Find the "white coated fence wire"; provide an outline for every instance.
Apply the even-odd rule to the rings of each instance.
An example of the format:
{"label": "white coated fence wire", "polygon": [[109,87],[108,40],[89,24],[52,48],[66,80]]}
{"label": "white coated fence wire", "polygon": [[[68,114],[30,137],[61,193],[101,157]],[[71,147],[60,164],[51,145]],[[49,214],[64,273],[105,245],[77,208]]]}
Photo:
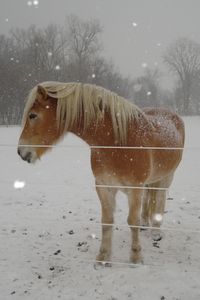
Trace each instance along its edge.
{"label": "white coated fence wire", "polygon": [[[94,222],[90,221],[91,222],[73,221],[74,222],[70,221],[69,222],[64,219],[64,224],[68,226],[70,225],[73,226],[81,226],[89,227],[90,225],[94,227],[96,227],[107,226],[112,227],[117,230],[120,228],[138,228],[142,230],[153,230],[171,232],[190,233],[200,234],[200,230],[198,229],[178,228],[168,227],[164,226],[158,227],[151,226],[135,225],[130,225],[121,223],[114,223],[110,224],[98,222]],[[51,219],[45,219],[45,223],[52,223],[53,220]],[[5,224],[1,224],[2,228],[5,226],[7,227],[7,224],[3,223]],[[38,220],[36,219],[35,220],[38,224]],[[10,223],[9,226],[11,225]]]}
{"label": "white coated fence wire", "polygon": [[[142,269],[141,268],[155,267],[159,268],[159,270],[163,269],[166,270],[166,265],[164,264],[154,264],[143,262],[139,264],[136,264],[128,262],[114,261],[104,261],[104,262],[96,260],[82,259],[72,258],[71,261],[77,261],[81,263],[92,264],[95,270],[101,269],[102,267],[107,268],[114,266],[123,267],[138,268]],[[195,270],[189,270],[190,273],[199,274],[199,270],[197,269]]]}
{"label": "white coated fence wire", "polygon": [[95,187],[102,188],[112,188],[121,189],[119,190],[124,189],[130,189],[145,190],[155,190],[164,191],[168,191],[168,188],[153,187],[145,186],[128,186],[122,185],[124,186],[118,185],[95,185]]}
{"label": "white coated fence wire", "polygon": [[38,144],[34,145],[24,144],[18,145],[14,144],[10,144],[2,143],[1,145],[0,143],[0,147],[8,147],[13,148],[13,147],[17,149],[18,146],[22,147],[37,148],[81,148],[88,149],[86,148],[95,149],[115,149],[134,150],[187,150],[193,150],[200,149],[200,146],[182,147],[154,147],[134,146],[120,146],[94,145],[50,145]]}

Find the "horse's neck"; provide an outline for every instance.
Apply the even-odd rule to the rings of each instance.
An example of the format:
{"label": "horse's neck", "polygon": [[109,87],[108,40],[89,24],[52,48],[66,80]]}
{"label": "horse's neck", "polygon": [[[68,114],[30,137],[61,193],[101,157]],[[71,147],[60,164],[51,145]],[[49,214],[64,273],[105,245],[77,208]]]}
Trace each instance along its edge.
{"label": "horse's neck", "polygon": [[112,123],[111,119],[110,119],[109,115],[105,115],[103,119],[97,122],[96,120],[92,121],[87,127],[88,128],[84,128],[84,122],[83,120],[79,120],[79,121],[76,125],[75,123],[73,127],[70,131],[85,141],[87,144],[92,145],[113,145],[116,143],[113,130]]}
{"label": "horse's neck", "polygon": [[[121,144],[119,140],[115,137],[111,118],[109,114],[105,114],[104,118],[97,122],[96,120],[92,121],[88,127],[84,129],[84,124],[83,120],[79,120],[79,122],[73,126],[73,127],[70,131],[85,141],[88,145],[103,146],[116,146]],[[147,119],[142,115],[140,115],[139,120],[133,120],[127,124],[127,144],[133,144],[138,136],[142,135],[142,132],[148,130],[149,125]]]}

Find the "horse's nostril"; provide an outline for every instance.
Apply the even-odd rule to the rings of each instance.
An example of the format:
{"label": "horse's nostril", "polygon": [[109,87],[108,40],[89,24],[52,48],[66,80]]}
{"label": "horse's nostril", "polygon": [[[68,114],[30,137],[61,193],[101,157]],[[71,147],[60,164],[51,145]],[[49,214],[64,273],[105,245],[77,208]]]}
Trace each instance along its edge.
{"label": "horse's nostril", "polygon": [[31,161],[31,152],[28,152],[24,158],[26,161],[30,163]]}
{"label": "horse's nostril", "polygon": [[21,156],[21,152],[19,148],[18,148],[17,152],[19,156]]}

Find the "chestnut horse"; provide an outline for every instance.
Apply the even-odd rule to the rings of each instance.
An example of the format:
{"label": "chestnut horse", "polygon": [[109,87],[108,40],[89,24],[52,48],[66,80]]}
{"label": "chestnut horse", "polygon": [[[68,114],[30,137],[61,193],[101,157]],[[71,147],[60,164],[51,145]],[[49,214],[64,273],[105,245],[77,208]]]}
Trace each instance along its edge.
{"label": "chestnut horse", "polygon": [[30,92],[24,111],[21,136],[19,141],[18,152],[22,159],[30,163],[34,163],[39,158],[54,144],[60,140],[67,132],[71,132],[84,140],[91,147],[91,166],[96,182],[96,190],[101,203],[102,213],[102,239],[97,261],[105,262],[110,260],[111,253],[112,231],[114,218],[115,198],[117,191],[120,190],[127,194],[129,206],[128,223],[130,227],[132,239],[130,260],[134,263],[142,262],[141,248],[139,238],[139,227],[142,222],[153,227],[159,228],[161,224],[165,206],[166,192],[172,181],[174,173],[181,160],[184,143],[184,123],[178,115],[165,109],[147,109],[143,111],[135,105],[114,93],[103,88],[89,84],[73,83],[45,82],[33,88]]}

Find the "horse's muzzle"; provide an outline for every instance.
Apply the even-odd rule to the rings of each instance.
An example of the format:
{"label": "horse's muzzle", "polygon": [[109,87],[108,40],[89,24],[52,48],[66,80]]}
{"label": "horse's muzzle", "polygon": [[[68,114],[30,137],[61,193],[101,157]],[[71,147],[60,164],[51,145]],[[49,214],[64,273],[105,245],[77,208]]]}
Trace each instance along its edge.
{"label": "horse's muzzle", "polygon": [[31,152],[30,151],[26,151],[24,148],[24,150],[19,148],[19,146],[17,152],[18,154],[23,160],[29,162],[27,163],[31,163],[33,160],[33,156]]}

